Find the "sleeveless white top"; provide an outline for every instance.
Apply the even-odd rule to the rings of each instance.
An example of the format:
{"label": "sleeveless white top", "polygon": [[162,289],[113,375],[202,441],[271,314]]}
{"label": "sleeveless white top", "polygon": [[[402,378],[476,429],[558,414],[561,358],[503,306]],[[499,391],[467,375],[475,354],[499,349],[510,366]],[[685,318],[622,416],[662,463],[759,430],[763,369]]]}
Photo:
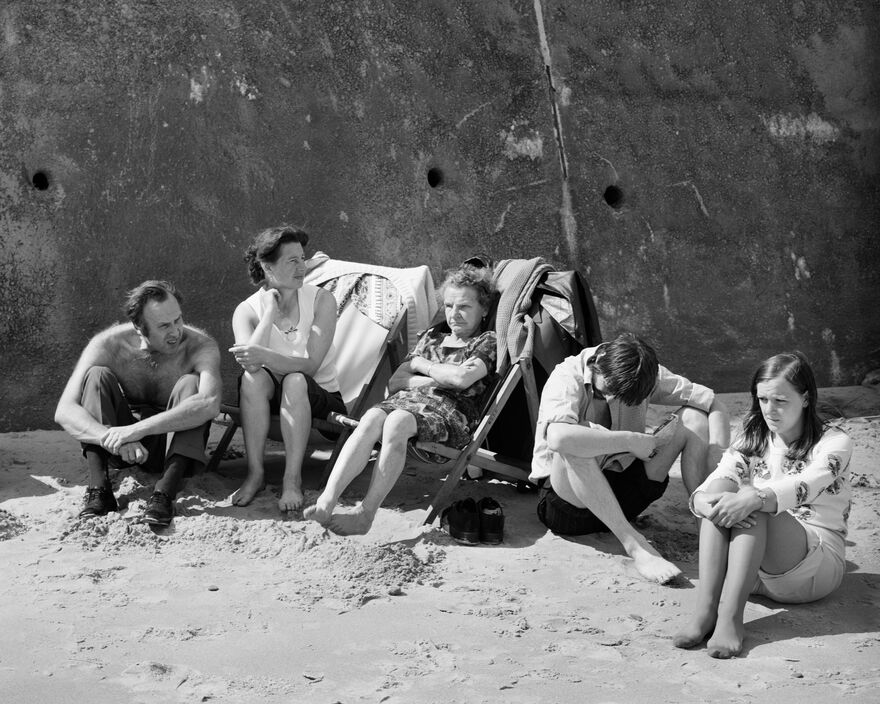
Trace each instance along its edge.
{"label": "sleeveless white top", "polygon": [[[283,332],[273,323],[270,332],[268,347],[274,351],[294,358],[308,358],[307,346],[314,319],[315,300],[320,289],[316,285],[304,284],[297,292],[299,308],[299,320],[295,329],[288,333]],[[313,378],[321,387],[330,392],[339,392],[337,377],[335,346],[332,342],[319,368]],[[262,317],[263,311],[262,288],[244,300],[253,310],[258,319]]]}

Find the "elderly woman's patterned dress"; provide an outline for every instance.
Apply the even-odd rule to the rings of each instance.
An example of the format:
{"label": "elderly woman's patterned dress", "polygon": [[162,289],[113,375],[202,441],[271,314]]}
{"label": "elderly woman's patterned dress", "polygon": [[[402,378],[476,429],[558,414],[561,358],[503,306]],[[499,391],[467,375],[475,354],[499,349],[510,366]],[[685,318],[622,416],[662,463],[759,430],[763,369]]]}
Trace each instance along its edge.
{"label": "elderly woman's patterned dress", "polygon": [[422,357],[437,363],[460,364],[471,358],[478,358],[483,361],[489,373],[464,390],[439,388],[433,384],[410,389],[400,390],[376,406],[388,413],[397,409],[409,412],[417,419],[417,440],[443,443],[459,448],[470,442],[472,428],[478,423],[486,391],[495,383],[496,347],[496,337],[494,331],[488,331],[470,339],[464,347],[444,347],[443,343],[448,333],[434,328],[425,332],[407,359]]}

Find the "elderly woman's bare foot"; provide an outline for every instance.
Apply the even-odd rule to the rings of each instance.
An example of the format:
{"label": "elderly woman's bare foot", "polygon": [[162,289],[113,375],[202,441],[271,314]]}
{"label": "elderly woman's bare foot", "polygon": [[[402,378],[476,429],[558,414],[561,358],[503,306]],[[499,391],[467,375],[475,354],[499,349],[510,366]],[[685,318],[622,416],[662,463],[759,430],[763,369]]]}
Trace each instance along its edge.
{"label": "elderly woman's bare foot", "polygon": [[314,521],[325,527],[329,524],[332,513],[332,506],[328,507],[323,504],[319,499],[315,505],[305,508],[303,512],[304,519]]}
{"label": "elderly woman's bare foot", "polygon": [[677,566],[661,557],[650,545],[640,545],[632,550],[631,554],[636,570],[646,579],[662,584],[666,584],[680,575],[681,571]]}
{"label": "elderly woman's bare foot", "polygon": [[329,527],[332,531],[340,535],[362,535],[367,533],[371,528],[375,515],[366,511],[360,506],[347,513],[333,513],[330,520]]}
{"label": "elderly woman's bare foot", "polygon": [[711,657],[719,659],[728,659],[738,655],[742,652],[744,633],[744,628],[730,621],[722,621],[718,620],[712,635],[707,644],[707,652]]}
{"label": "elderly woman's bare foot", "polygon": [[714,609],[710,609],[703,612],[699,612],[694,615],[691,621],[687,624],[673,636],[673,645],[678,648],[687,649],[695,647],[701,644],[706,637],[712,632],[715,624],[715,613]]}
{"label": "elderly woman's bare foot", "polygon": [[266,485],[262,476],[251,476],[249,475],[239,489],[232,494],[231,501],[234,506],[248,506],[258,493],[264,489]]}
{"label": "elderly woman's bare foot", "polygon": [[294,511],[300,509],[304,502],[304,497],[300,487],[292,485],[283,485],[282,489],[282,493],[278,501],[279,508],[282,512],[289,511]]}

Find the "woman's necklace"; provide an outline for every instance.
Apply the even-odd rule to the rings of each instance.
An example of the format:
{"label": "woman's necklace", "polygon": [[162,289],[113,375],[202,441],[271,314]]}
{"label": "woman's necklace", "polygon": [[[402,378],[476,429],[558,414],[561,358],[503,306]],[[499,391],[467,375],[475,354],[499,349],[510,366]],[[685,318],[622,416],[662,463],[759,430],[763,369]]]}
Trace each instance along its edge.
{"label": "woman's necklace", "polygon": [[[291,340],[291,337],[295,337],[298,329],[299,317],[299,307],[297,298],[295,306],[296,310],[286,315],[282,315],[279,309],[278,318],[275,323],[277,328],[287,340]],[[295,316],[296,322],[293,321]]]}

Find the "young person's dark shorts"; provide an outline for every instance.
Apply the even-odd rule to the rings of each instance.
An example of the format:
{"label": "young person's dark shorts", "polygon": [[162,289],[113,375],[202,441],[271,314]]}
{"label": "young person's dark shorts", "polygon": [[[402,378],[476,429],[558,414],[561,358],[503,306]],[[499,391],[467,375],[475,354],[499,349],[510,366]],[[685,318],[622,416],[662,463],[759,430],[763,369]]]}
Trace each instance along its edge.
{"label": "young person's dark shorts", "polygon": [[[662,496],[668,485],[668,476],[661,482],[647,478],[642,460],[636,459],[628,468],[620,472],[606,470],[603,472],[625,516],[630,521],[634,519],[652,503]],[[589,509],[576,507],[558,496],[553,490],[548,477],[541,489],[537,506],[537,514],[541,522],[554,533],[560,535],[583,535],[591,533],[608,531],[608,529]]]}
{"label": "young person's dark shorts", "polygon": [[[307,384],[307,393],[313,418],[325,420],[331,412],[346,414],[347,410],[340,392],[329,392],[322,387],[309,375],[303,374]],[[270,401],[270,410],[272,414],[279,414],[282,395],[282,384],[273,372],[264,368],[274,383],[274,393]],[[239,387],[241,378],[239,376]]]}

